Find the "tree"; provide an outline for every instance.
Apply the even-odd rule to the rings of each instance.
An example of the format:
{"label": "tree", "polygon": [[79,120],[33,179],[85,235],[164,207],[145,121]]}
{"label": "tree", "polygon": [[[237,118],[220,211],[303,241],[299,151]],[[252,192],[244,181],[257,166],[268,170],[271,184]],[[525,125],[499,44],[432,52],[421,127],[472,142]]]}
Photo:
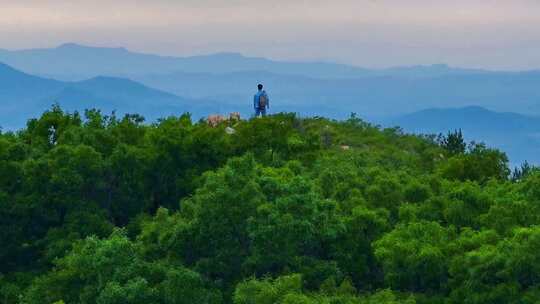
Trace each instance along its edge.
{"label": "tree", "polygon": [[158,261],[147,261],[141,255],[138,245],[129,240],[121,230],[116,230],[108,239],[101,239],[90,237],[77,243],[69,254],[55,262],[55,268],[46,274],[35,279],[23,298],[23,303],[51,303],[62,300],[68,303],[89,303],[112,304],[127,303],[131,304],[158,303],[185,304],[190,303],[220,303],[220,295],[203,280],[200,275],[179,265]]}
{"label": "tree", "polygon": [[495,243],[482,244],[475,249],[458,256],[453,260],[450,269],[450,273],[453,277],[452,284],[455,285],[451,293],[452,299],[457,302],[464,301],[475,304],[486,303],[531,303],[540,300],[537,290],[540,278],[540,270],[537,252],[540,248],[540,229],[537,227],[516,229],[513,236]]}
{"label": "tree", "polygon": [[189,248],[183,249],[187,257],[193,257],[187,261],[195,264],[195,268],[204,275],[216,280],[221,280],[228,285],[236,281],[240,276],[239,270],[249,252],[249,239],[247,227],[247,219],[255,215],[257,208],[263,203],[264,199],[259,186],[255,181],[256,171],[256,164],[252,155],[248,155],[241,158],[232,158],[225,167],[214,173],[210,172],[206,175],[204,185],[195,192],[194,196],[183,202],[182,212],[186,214],[192,223],[190,234],[193,238]]}
{"label": "tree", "polygon": [[418,222],[405,225],[399,225],[392,231],[385,235],[379,240],[375,242],[375,256],[382,266],[385,282],[394,289],[414,292],[439,291],[444,288],[448,277],[448,245],[453,237],[453,232],[449,229],[445,228],[434,222]]}
{"label": "tree", "polygon": [[452,132],[448,132],[447,136],[439,136],[439,144],[446,150],[449,155],[456,155],[465,153],[467,145],[464,139],[461,129]]}
{"label": "tree", "polygon": [[316,218],[318,214],[318,199],[310,190],[311,185],[298,177],[285,187],[285,193],[277,198],[275,202],[270,202],[259,207],[256,214],[250,222],[249,229],[249,234],[252,244],[252,254],[249,262],[259,276],[268,272],[279,273],[286,267],[291,267],[297,257],[317,250],[318,245],[316,225]]}
{"label": "tree", "polygon": [[443,164],[439,169],[443,177],[462,181],[476,181],[480,183],[484,183],[491,179],[505,180],[509,178],[510,171],[508,167],[508,159],[505,154],[497,150],[488,148],[482,144],[473,144],[467,153],[458,155],[449,159],[449,161]]}

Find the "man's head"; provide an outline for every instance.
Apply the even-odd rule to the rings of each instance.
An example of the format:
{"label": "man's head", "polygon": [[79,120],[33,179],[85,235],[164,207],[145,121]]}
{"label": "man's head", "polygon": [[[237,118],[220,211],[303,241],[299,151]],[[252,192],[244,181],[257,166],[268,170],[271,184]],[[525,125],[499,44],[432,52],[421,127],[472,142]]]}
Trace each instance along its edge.
{"label": "man's head", "polygon": [[258,84],[257,88],[258,86],[258,90],[262,90],[263,89],[263,85],[262,84]]}

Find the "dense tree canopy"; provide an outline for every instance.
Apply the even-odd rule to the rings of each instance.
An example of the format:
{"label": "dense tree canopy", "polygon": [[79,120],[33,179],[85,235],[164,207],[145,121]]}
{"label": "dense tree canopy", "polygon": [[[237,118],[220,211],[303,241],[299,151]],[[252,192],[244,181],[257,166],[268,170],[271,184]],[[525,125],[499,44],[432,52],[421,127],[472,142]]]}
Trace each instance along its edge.
{"label": "dense tree canopy", "polygon": [[[342,303],[538,303],[540,299],[540,171],[527,164],[510,175],[506,154],[481,144],[465,144],[460,131],[444,137],[406,135],[399,128],[385,129],[365,123],[354,116],[344,122],[279,114],[259,119],[227,121],[214,128],[203,121],[193,122],[189,115],[168,117],[148,125],[139,114],[120,118],[90,109],[83,114],[67,113],[55,105],[38,118],[30,120],[24,130],[0,133],[0,303],[83,303],[114,304],[225,303],[235,304]],[[236,132],[225,132],[226,127],[233,127]]]}

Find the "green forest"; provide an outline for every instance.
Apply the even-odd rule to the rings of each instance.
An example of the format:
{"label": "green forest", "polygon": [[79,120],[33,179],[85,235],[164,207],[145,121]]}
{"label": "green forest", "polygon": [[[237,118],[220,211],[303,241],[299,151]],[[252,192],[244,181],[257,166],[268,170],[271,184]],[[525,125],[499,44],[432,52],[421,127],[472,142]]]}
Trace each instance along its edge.
{"label": "green forest", "polygon": [[43,304],[214,304],[278,304],[519,303],[540,303],[540,170],[525,164],[521,169],[510,170],[505,153],[478,143],[466,143],[459,131],[444,135],[410,135],[397,128],[384,128],[367,123],[352,113],[348,120],[338,121],[318,117],[304,118],[286,113],[255,119],[223,122],[213,128],[205,120],[195,121],[187,114],[147,123],[141,115],[118,116],[94,110],[70,113],[55,105],[18,131],[0,133],[0,303]]}

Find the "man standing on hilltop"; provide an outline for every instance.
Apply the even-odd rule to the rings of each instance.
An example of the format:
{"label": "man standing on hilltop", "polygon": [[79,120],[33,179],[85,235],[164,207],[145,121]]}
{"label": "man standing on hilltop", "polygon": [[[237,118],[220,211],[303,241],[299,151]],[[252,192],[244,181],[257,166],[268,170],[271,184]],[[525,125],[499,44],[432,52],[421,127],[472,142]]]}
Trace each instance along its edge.
{"label": "man standing on hilltop", "polygon": [[258,84],[258,91],[254,96],[254,102],[253,102],[255,113],[255,117],[264,116],[262,117],[266,116],[266,110],[269,109],[269,98],[265,90],[263,90],[263,86],[262,84]]}

